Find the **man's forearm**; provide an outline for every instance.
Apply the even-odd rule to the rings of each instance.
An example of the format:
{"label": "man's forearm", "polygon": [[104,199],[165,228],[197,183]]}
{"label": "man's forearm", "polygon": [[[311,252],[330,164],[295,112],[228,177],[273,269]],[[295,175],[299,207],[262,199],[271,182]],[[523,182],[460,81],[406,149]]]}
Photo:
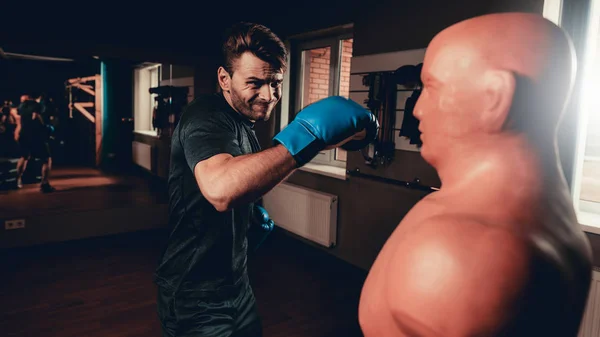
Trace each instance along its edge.
{"label": "man's forearm", "polygon": [[42,124],[45,125],[45,122],[41,114],[36,114],[35,118]]}
{"label": "man's forearm", "polygon": [[254,154],[246,155],[230,158],[224,166],[224,168],[218,180],[224,190],[223,193],[229,196],[229,208],[236,205],[254,201],[266,193],[279,183],[295,170],[296,166],[296,162],[287,149],[281,145],[276,146]]}

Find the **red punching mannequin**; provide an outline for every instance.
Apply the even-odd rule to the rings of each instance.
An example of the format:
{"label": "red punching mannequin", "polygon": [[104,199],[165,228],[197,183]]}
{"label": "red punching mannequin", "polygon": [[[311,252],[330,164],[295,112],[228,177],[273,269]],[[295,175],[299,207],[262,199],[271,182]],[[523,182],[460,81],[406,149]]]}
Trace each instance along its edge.
{"label": "red punching mannequin", "polygon": [[570,40],[562,30],[540,16],[521,13],[506,13],[481,16],[455,24],[436,35],[427,49],[422,72],[424,88],[413,113],[420,120],[423,158],[437,169],[442,182],[441,190],[426,197],[408,213],[385,244],[370,271],[362,291],[359,310],[360,325],[366,337],[404,336],[408,337],[535,336],[576,337],[588,294],[591,277],[591,251],[588,241],[578,224],[556,149],[556,129],[571,92],[575,75],[575,56]]}

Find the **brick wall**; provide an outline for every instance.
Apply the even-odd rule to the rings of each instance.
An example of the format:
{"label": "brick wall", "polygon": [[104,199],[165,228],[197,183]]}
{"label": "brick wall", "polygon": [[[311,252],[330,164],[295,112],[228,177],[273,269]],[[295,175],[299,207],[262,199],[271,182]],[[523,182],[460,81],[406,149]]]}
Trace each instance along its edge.
{"label": "brick wall", "polygon": [[350,82],[350,72],[351,62],[353,47],[353,39],[343,40],[342,48],[341,63],[340,88],[339,95],[344,97],[349,98]]}
{"label": "brick wall", "polygon": [[[308,101],[304,104],[307,105],[328,96],[330,72],[330,47],[313,49],[309,51],[310,58],[309,63],[310,67],[309,80],[309,88]],[[341,60],[340,87],[339,95],[343,96],[348,98],[350,89],[350,71],[353,39],[343,40]]]}
{"label": "brick wall", "polygon": [[328,95],[330,70],[329,72],[330,62],[330,47],[314,49],[309,51],[310,59],[309,63],[310,65],[310,72],[309,76],[310,80],[308,102],[304,103],[307,105],[316,101],[327,97]]}
{"label": "brick wall", "polygon": [[[304,106],[329,96],[330,60],[330,47],[320,48],[309,50],[309,89],[307,101],[304,104]],[[350,86],[350,73],[353,39],[343,40],[342,45],[339,95],[349,98]],[[335,153],[335,159],[345,161],[346,159],[346,152],[339,148]]]}

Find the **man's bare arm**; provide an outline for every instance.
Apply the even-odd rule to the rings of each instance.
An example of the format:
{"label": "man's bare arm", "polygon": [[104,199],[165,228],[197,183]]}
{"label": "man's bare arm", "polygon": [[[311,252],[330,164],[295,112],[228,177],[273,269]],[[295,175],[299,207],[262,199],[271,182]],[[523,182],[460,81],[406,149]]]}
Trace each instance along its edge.
{"label": "man's bare arm", "polygon": [[228,154],[219,154],[197,164],[194,171],[199,188],[208,201],[220,212],[230,209],[236,205],[253,201],[259,198],[279,183],[295,170],[296,162],[286,148],[281,145],[278,145],[257,153],[234,157]]}
{"label": "man's bare arm", "polygon": [[45,125],[45,122],[41,114],[39,113],[34,113],[34,118],[38,120],[42,125]]}
{"label": "man's bare arm", "polygon": [[10,112],[13,117],[14,118],[16,123],[16,127],[14,133],[14,139],[18,141],[19,136],[21,128],[21,116],[17,113],[17,109],[13,108],[11,108]]}

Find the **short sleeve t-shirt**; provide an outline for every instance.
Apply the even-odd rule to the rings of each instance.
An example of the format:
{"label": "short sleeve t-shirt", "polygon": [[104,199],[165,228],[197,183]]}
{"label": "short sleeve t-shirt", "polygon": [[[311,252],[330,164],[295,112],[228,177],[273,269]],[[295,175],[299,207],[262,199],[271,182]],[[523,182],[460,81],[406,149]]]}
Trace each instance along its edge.
{"label": "short sleeve t-shirt", "polygon": [[38,102],[31,100],[27,100],[20,104],[17,111],[21,118],[21,122],[23,127],[29,126],[33,123],[32,118],[33,113],[41,114],[42,106]]}
{"label": "short sleeve t-shirt", "polygon": [[41,142],[45,141],[46,137],[46,130],[44,125],[37,119],[32,119],[34,113],[41,114],[42,107],[39,103],[33,100],[27,100],[20,104],[17,110],[21,118],[21,130],[20,132],[21,142],[33,141],[36,142]]}
{"label": "short sleeve t-shirt", "polygon": [[199,189],[194,174],[196,164],[217,154],[226,153],[236,156],[254,153],[260,151],[260,146],[253,129],[253,123],[232,109],[221,94],[199,96],[186,107],[174,131],[171,142],[171,158],[168,182],[169,196],[169,225],[171,233],[155,273],[155,282],[161,287],[175,291],[182,289],[209,289],[235,282],[246,273],[247,240],[246,235],[250,220],[253,204],[240,205],[226,212],[219,212],[208,202]]}
{"label": "short sleeve t-shirt", "polygon": [[1,111],[0,109],[2,115],[7,116],[11,115],[10,114],[11,107],[7,105],[3,106],[2,105]]}

